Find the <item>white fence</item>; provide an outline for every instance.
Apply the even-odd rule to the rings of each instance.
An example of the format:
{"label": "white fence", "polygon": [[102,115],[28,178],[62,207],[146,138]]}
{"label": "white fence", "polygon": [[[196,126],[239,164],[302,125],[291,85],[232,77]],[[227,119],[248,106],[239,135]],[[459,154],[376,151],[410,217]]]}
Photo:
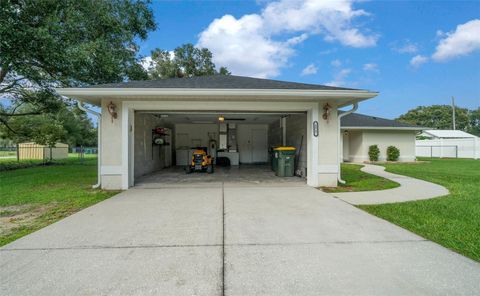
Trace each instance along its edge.
{"label": "white fence", "polygon": [[416,140],[416,157],[436,157],[463,158],[467,158],[480,159],[480,141],[478,137],[474,138],[448,139],[422,140]]}

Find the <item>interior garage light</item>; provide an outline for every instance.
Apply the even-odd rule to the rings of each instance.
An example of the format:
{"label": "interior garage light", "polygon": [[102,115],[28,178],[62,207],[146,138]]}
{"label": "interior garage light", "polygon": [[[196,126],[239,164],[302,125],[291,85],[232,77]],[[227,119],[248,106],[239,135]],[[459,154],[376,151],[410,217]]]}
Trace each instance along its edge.
{"label": "interior garage light", "polygon": [[222,115],[218,117],[218,119],[220,122],[224,122],[225,120],[224,115],[223,117]]}

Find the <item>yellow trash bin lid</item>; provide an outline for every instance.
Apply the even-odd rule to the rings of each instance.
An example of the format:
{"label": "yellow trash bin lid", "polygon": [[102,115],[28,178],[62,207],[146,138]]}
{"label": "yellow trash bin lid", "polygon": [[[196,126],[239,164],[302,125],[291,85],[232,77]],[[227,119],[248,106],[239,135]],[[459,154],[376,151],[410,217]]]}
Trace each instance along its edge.
{"label": "yellow trash bin lid", "polygon": [[277,147],[272,150],[283,151],[295,151],[296,149],[295,147],[283,146],[279,147]]}

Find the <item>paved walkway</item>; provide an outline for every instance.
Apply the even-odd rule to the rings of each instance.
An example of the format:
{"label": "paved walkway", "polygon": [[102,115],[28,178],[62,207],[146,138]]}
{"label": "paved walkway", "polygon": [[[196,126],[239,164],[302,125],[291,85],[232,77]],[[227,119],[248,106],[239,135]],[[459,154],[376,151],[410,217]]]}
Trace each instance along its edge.
{"label": "paved walkway", "polygon": [[195,187],[179,187],[148,189],[131,189],[0,248],[0,295],[202,295],[455,295],[478,295],[478,285],[480,281],[480,264],[317,190],[304,185],[292,184],[265,184],[261,186],[244,183],[200,184]]}
{"label": "paved walkway", "polygon": [[400,184],[400,187],[392,189],[374,191],[352,192],[332,193],[334,196],[351,204],[357,205],[368,204],[378,204],[402,202],[417,200],[428,199],[443,196],[449,194],[449,192],[445,187],[429,182],[401,175],[390,173],[385,171],[385,167],[376,165],[364,164],[361,171],[388,179]]}

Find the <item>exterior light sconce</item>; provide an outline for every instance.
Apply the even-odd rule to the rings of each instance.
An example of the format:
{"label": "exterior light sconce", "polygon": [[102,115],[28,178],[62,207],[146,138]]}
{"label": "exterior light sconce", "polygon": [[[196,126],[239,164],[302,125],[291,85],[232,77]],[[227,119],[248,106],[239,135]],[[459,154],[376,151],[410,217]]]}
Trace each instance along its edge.
{"label": "exterior light sconce", "polygon": [[331,107],[328,103],[323,106],[323,111],[324,111],[322,115],[322,118],[328,122],[330,115]]}
{"label": "exterior light sconce", "polygon": [[110,102],[107,106],[108,113],[112,116],[111,117],[112,124],[114,119],[117,119],[118,115],[116,109],[117,108],[115,104],[112,102]]}
{"label": "exterior light sconce", "polygon": [[222,115],[218,117],[218,121],[222,123],[226,120],[225,119],[223,115]]}

